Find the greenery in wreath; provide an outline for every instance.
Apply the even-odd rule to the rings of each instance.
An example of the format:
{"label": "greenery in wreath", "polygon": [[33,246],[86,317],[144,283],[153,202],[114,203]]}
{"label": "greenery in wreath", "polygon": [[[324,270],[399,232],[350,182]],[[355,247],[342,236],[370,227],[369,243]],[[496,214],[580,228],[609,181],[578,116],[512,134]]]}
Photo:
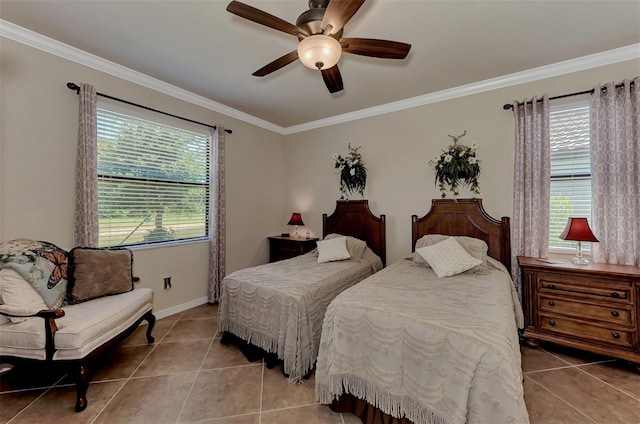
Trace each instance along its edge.
{"label": "greenery in wreath", "polygon": [[448,191],[452,193],[454,199],[457,199],[460,187],[468,186],[474,197],[480,193],[478,179],[480,171],[480,165],[476,155],[479,145],[478,143],[474,142],[469,147],[459,142],[467,134],[466,129],[463,134],[456,136],[448,135],[453,139],[453,143],[439,155],[435,155],[429,163],[430,165],[434,166],[436,171],[435,182],[441,192],[441,197],[445,198]]}
{"label": "greenery in wreath", "polygon": [[352,148],[349,142],[348,146],[349,154],[344,157],[338,154],[333,154],[334,168],[337,169],[340,176],[340,184],[341,200],[348,199],[348,196],[358,192],[363,198],[366,184],[367,170],[362,160],[362,156],[358,151],[362,146]]}

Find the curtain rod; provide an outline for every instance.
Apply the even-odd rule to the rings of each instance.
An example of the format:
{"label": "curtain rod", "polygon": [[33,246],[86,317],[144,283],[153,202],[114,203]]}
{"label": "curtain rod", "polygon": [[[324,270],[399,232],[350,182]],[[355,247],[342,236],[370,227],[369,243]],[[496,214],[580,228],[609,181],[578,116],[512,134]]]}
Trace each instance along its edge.
{"label": "curtain rod", "polygon": [[[142,105],[108,95],[98,92],[96,94],[103,97],[120,102],[141,108],[162,114],[193,123],[215,129],[218,127],[215,125],[211,125],[179,116],[165,112]],[[78,85],[72,82],[69,82],[65,85],[70,89],[76,91],[77,94],[79,94],[80,88]],[[225,129],[224,131],[229,134],[233,134],[231,129]]]}
{"label": "curtain rod", "polygon": [[[587,94],[594,94],[594,89],[584,91],[572,93],[551,97],[547,100],[553,100],[580,95]],[[513,109],[513,104],[504,104],[503,107],[504,110],[508,110]],[[616,88],[624,87],[624,82],[615,85]],[[606,87],[602,86],[601,89],[602,91],[606,91]],[[525,104],[520,102],[517,106],[522,106]],[[630,85],[634,85],[634,81],[630,81]],[[532,104],[532,102],[528,100],[527,104]],[[538,99],[537,102],[542,102],[542,99]]]}

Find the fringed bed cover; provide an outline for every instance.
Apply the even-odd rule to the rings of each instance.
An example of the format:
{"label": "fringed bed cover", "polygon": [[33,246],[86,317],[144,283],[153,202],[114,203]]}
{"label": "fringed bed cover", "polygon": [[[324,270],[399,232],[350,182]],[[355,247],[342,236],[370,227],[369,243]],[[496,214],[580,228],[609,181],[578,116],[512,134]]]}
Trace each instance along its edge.
{"label": "fringed bed cover", "polygon": [[518,297],[508,272],[501,263],[488,257],[488,271],[477,273],[469,272],[446,278],[439,279],[431,269],[408,260],[401,260],[341,294],[329,305],[324,322],[316,369],[316,396],[320,403],[329,404],[346,391],[396,418],[405,417],[417,424],[492,423],[528,424],[529,420],[523,396],[522,372],[517,327],[523,327],[523,316]]}
{"label": "fringed bed cover", "polygon": [[330,262],[318,264],[316,251],[290,259],[236,271],[225,277],[222,283],[222,292],[219,310],[219,331],[227,331],[269,352],[276,353],[279,359],[283,360],[283,367],[291,382],[297,382],[312,369],[316,361],[323,319],[328,305],[339,293],[381,269],[382,265],[380,258],[367,247],[361,259]]}

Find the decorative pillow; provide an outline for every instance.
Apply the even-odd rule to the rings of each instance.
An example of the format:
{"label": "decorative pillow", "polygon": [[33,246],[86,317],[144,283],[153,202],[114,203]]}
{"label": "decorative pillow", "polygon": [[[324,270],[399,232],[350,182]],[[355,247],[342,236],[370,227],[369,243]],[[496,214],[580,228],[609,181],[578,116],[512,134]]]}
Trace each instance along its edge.
{"label": "decorative pillow", "polygon": [[445,277],[455,275],[482,264],[482,261],[470,255],[458,242],[454,237],[451,237],[439,243],[428,246],[421,247],[416,250],[432,268],[438,277]]}
{"label": "decorative pillow", "polygon": [[332,233],[327,235],[323,240],[328,240],[339,237],[346,237],[346,248],[349,253],[351,258],[356,259],[362,258],[364,252],[367,246],[366,242],[357,238],[350,236],[343,236],[339,234]]}
{"label": "decorative pillow", "polygon": [[26,239],[16,239],[0,244],[0,269],[13,269],[35,289],[49,309],[59,309],[64,303],[67,290],[67,252],[50,243]]}
{"label": "decorative pillow", "polygon": [[[469,254],[478,259],[481,260],[483,265],[487,265],[487,256],[488,246],[484,241],[479,239],[465,236],[453,236],[459,243]],[[417,240],[415,248],[418,249],[418,248],[435,244],[445,240],[451,236],[439,234],[428,234]],[[419,263],[427,263],[418,253],[414,252],[413,257],[414,262]]]}
{"label": "decorative pillow", "polygon": [[131,250],[124,248],[88,248],[76,247],[69,252],[69,263],[70,267],[68,296],[70,303],[79,303],[100,297],[127,292],[133,290],[133,256]]}
{"label": "decorative pillow", "polygon": [[40,296],[30,284],[13,269],[0,269],[0,292],[3,304],[0,307],[0,312],[16,315],[24,315],[25,317],[7,317],[12,323],[17,323],[27,320],[29,315],[33,315],[39,311],[49,309]]}
{"label": "decorative pillow", "polygon": [[318,256],[318,263],[350,259],[351,257],[346,247],[346,237],[343,236],[317,242]]}

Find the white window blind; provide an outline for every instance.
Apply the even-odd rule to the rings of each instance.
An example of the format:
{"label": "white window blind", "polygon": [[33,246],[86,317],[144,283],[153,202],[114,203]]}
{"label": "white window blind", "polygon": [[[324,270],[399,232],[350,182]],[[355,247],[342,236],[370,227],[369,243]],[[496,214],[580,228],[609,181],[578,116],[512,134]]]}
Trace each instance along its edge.
{"label": "white window blind", "polygon": [[210,160],[210,137],[206,134],[136,117],[99,107],[97,111],[98,165],[99,246],[126,246],[202,238],[208,235]]}
{"label": "white window blind", "polygon": [[[550,248],[565,248],[574,247],[575,242],[570,242],[559,239],[569,217],[587,217],[591,222],[591,199],[589,109],[588,102],[561,107],[551,112],[550,117],[551,158],[550,203]],[[589,243],[585,247],[590,248]]]}

